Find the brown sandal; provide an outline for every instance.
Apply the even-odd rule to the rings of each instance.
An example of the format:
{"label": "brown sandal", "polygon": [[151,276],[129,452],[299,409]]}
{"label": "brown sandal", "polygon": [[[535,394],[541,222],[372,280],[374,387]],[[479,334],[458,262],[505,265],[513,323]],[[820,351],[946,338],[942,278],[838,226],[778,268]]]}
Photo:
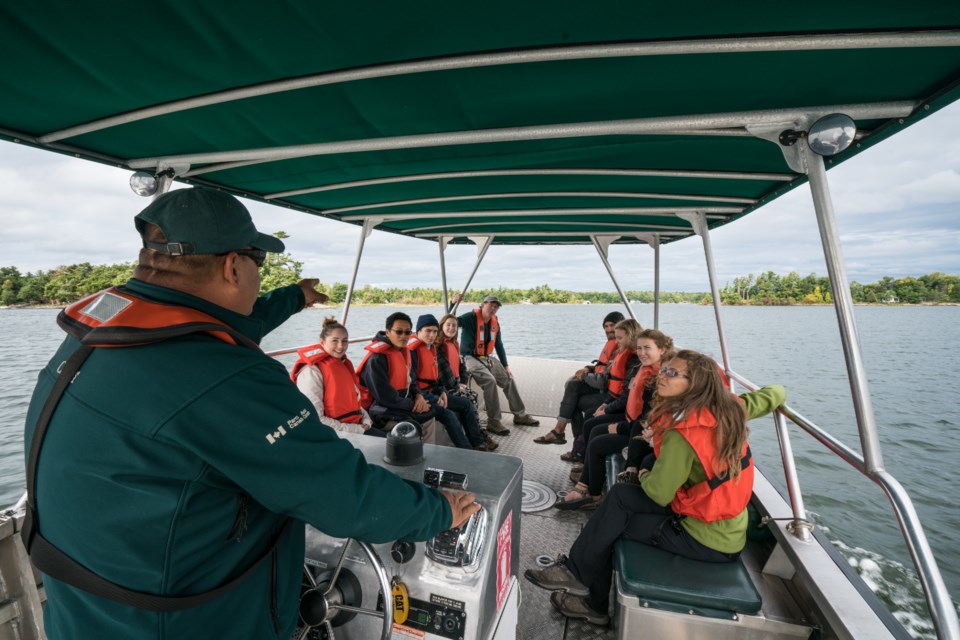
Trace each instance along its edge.
{"label": "brown sandal", "polygon": [[551,429],[543,436],[538,437],[533,440],[535,443],[542,444],[557,444],[559,445],[566,444],[567,441],[564,434]]}

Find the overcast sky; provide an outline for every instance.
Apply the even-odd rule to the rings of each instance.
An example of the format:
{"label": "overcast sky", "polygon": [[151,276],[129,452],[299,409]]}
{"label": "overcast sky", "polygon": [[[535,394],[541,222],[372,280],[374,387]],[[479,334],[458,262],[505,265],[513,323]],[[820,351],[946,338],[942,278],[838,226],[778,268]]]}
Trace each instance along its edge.
{"label": "overcast sky", "polygon": [[[897,277],[922,275],[936,270],[960,275],[960,106],[958,102],[828,173],[850,279],[870,283],[886,275]],[[87,261],[97,265],[133,260],[140,245],[131,218],[149,202],[129,191],[129,172],[0,141],[0,266],[15,266],[24,272]],[[712,233],[720,285],[738,276],[770,270],[782,275],[793,271],[826,275],[809,189],[803,186],[753,214]],[[573,290],[614,290],[593,247],[509,247],[493,246],[473,281],[475,287],[530,287],[542,284]],[[348,281],[359,236],[359,227],[245,200],[260,231],[286,230],[288,253],[304,263],[304,274],[329,282]],[[440,286],[437,244],[375,231],[367,241],[357,286]],[[661,289],[667,291],[705,291],[709,288],[700,240],[693,237],[661,248]],[[644,245],[612,246],[609,258],[625,290],[653,289],[653,251]],[[475,259],[475,247],[459,245],[447,248],[448,286],[461,287]]]}

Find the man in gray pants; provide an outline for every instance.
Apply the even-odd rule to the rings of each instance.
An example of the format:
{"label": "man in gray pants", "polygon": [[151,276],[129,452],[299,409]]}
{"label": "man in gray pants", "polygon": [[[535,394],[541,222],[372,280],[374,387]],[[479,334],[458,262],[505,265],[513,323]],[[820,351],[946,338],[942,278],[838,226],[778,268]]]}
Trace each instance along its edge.
{"label": "man in gray pants", "polygon": [[[527,413],[508,365],[498,320],[496,316],[501,304],[497,296],[490,295],[485,298],[479,307],[458,317],[461,330],[461,348],[468,372],[482,388],[487,417],[487,431],[497,435],[507,435],[511,432],[503,424],[497,387],[502,388],[507,398],[510,412],[514,414],[514,425],[536,426],[540,423]],[[495,349],[497,357],[492,356]]]}

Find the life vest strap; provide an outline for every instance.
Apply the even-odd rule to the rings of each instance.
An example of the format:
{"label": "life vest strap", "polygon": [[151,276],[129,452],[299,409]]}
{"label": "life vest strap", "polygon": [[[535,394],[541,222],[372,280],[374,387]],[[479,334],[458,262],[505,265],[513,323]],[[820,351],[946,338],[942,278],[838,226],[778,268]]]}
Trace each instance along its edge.
{"label": "life vest strap", "polygon": [[[713,478],[706,481],[711,490],[715,490],[725,482],[730,479],[729,469],[724,471]],[[745,469],[750,465],[752,457],[752,453],[749,446],[748,446],[745,454],[740,462],[741,466],[741,470]]]}
{"label": "life vest strap", "polygon": [[342,421],[346,418],[354,416],[362,416],[363,414],[362,410],[358,409],[356,410],[350,411],[337,416],[333,416],[333,420]]}

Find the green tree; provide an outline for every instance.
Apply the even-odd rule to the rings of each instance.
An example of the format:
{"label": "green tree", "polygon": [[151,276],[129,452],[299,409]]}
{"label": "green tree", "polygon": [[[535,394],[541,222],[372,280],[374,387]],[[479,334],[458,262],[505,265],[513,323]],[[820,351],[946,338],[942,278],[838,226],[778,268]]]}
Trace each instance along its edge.
{"label": "green tree", "polygon": [[[301,275],[303,266],[302,262],[296,261],[287,253],[268,253],[265,261],[260,270],[261,283],[260,288],[261,295],[274,289],[296,283],[302,279]],[[290,236],[283,231],[277,231],[273,235],[280,239],[286,239]]]}
{"label": "green tree", "polygon": [[14,281],[10,278],[6,278],[0,285],[0,306],[10,306],[16,303],[17,299],[17,292],[14,286]]}

